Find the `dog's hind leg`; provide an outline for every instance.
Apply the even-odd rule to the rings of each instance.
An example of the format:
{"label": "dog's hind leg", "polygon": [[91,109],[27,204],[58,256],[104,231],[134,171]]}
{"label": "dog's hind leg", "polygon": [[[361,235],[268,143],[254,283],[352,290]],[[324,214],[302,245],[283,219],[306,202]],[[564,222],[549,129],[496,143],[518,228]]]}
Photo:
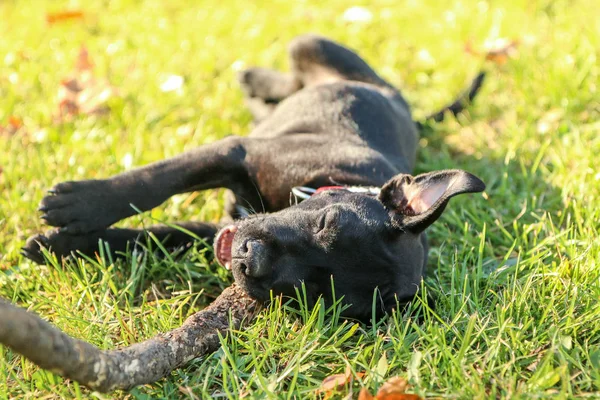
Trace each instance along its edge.
{"label": "dog's hind leg", "polygon": [[294,76],[305,86],[311,86],[341,80],[351,80],[373,84],[382,87],[392,87],[384,80],[357,54],[353,51],[337,43],[323,37],[315,35],[303,35],[294,39],[289,46],[289,53]]}
{"label": "dog's hind leg", "polygon": [[253,115],[256,124],[269,116],[277,105],[281,101],[301,88],[300,82],[291,75],[270,69],[257,67],[247,69],[239,73],[238,79],[243,91],[244,91],[246,104]]}
{"label": "dog's hind leg", "polygon": [[396,95],[396,90],[378,75],[361,57],[351,50],[326,38],[314,35],[303,35],[294,39],[289,46],[289,55],[292,73],[288,74],[266,68],[250,68],[243,71],[237,76],[246,98],[246,104],[257,123],[268,117],[280,102],[302,88],[342,80],[351,80],[368,83],[384,88],[392,89],[392,94]]}
{"label": "dog's hind leg", "polygon": [[237,77],[245,93],[249,97],[257,97],[269,104],[277,103],[289,96],[301,88],[300,83],[290,74],[283,73],[275,70],[266,68],[255,67],[241,71]]}
{"label": "dog's hind leg", "polygon": [[45,263],[41,248],[46,248],[55,254],[58,259],[65,258],[76,252],[92,257],[99,252],[99,239],[108,245],[112,259],[122,258],[126,251],[130,251],[137,247],[146,245],[150,239],[150,234],[156,238],[167,250],[172,251],[189,247],[198,237],[211,245],[219,226],[213,224],[197,222],[186,222],[176,224],[177,227],[162,225],[152,226],[145,229],[109,228],[78,235],[72,235],[62,232],[58,229],[51,230],[42,235],[36,235],[28,239],[26,244],[22,249],[21,254],[35,262],[41,264]]}

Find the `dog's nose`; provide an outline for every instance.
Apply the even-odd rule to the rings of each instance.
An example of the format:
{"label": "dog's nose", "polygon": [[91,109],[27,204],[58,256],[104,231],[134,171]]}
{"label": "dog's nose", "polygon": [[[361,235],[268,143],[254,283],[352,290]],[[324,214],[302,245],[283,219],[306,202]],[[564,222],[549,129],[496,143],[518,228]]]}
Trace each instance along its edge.
{"label": "dog's nose", "polygon": [[250,239],[241,244],[239,251],[240,256],[236,265],[242,273],[251,277],[258,278],[267,274],[268,270],[268,266],[266,260],[266,249],[263,241],[259,240]]}

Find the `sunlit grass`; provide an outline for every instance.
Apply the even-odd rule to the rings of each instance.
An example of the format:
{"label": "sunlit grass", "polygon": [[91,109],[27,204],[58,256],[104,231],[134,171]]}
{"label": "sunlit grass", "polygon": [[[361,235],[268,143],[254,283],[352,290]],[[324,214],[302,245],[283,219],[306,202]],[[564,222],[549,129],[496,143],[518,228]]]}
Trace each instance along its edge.
{"label": "sunlit grass", "polygon": [[[391,375],[407,377],[416,393],[427,397],[476,398],[599,397],[600,389],[600,251],[598,236],[600,216],[600,124],[599,78],[600,12],[594,1],[509,1],[395,2],[380,0],[363,4],[371,14],[371,21],[349,23],[342,18],[350,4],[337,0],[320,3],[275,1],[268,5],[236,0],[218,2],[151,1],[51,2],[35,1],[0,1],[0,126],[13,115],[24,122],[16,135],[0,135],[0,295],[43,316],[68,333],[106,349],[131,344],[180,325],[189,314],[208,304],[232,279],[212,261],[210,251],[193,248],[179,262],[140,252],[121,262],[89,259],[61,265],[54,260],[41,268],[18,256],[27,236],[44,230],[35,208],[47,189],[62,180],[105,177],[232,134],[246,134],[252,127],[234,76],[240,67],[254,65],[287,68],[286,45],[299,33],[319,32],[354,47],[390,81],[403,89],[418,119],[447,102],[483,67],[489,74],[483,90],[467,115],[428,127],[423,134],[416,172],[461,167],[481,177],[488,185],[485,195],[453,199],[443,217],[429,230],[432,248],[424,290],[436,299],[435,310],[420,301],[372,328],[336,318],[336,310],[309,310],[275,302],[248,327],[224,339],[222,349],[175,372],[168,378],[117,396],[135,398],[187,397],[318,398],[316,390],[324,376],[350,369],[367,374],[354,382],[354,398],[362,384],[372,391]],[[54,122],[59,84],[71,71],[81,46],[87,46],[98,76],[108,78],[121,94],[110,101],[111,113],[105,117],[82,116],[62,125]],[[0,346],[0,398],[95,398],[99,395],[44,371]],[[222,217],[220,194],[180,195],[150,214],[157,220],[191,219],[217,221]],[[468,42],[481,49],[485,40],[499,37],[519,40],[518,57],[496,66],[464,51]],[[45,14],[70,8],[83,10],[86,18],[48,26]],[[182,90],[164,93],[159,87],[170,74],[184,77]],[[145,215],[125,222],[133,226],[153,222]]]}

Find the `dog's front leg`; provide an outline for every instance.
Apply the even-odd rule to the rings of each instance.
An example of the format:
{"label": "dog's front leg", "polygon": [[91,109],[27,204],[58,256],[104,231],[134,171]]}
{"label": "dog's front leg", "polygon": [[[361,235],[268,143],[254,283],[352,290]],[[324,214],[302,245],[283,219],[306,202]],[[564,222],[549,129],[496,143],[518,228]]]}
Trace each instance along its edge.
{"label": "dog's front leg", "polygon": [[103,229],[122,219],[135,214],[137,209],[144,211],[149,210],[159,205],[174,194],[203,189],[233,186],[242,179],[249,179],[244,162],[246,153],[244,141],[248,139],[232,136],[187,152],[173,158],[158,162],[102,180],[69,181],[57,184],[41,202],[40,209],[43,213],[42,217],[49,225],[57,227],[70,234],[79,234]]}
{"label": "dog's front leg", "polygon": [[170,251],[187,247],[195,241],[196,237],[211,245],[214,237],[220,226],[214,224],[201,222],[183,222],[172,226],[159,225],[147,227],[143,229],[121,228],[110,228],[77,235],[73,235],[62,232],[58,229],[52,229],[47,232],[30,237],[22,249],[21,254],[39,264],[43,264],[45,259],[41,249],[45,248],[52,252],[59,259],[67,257],[74,253],[78,253],[92,257],[99,252],[99,240],[107,244],[110,251],[110,258],[115,260],[124,256],[126,252],[147,244],[150,239],[150,234],[161,243],[164,248]]}

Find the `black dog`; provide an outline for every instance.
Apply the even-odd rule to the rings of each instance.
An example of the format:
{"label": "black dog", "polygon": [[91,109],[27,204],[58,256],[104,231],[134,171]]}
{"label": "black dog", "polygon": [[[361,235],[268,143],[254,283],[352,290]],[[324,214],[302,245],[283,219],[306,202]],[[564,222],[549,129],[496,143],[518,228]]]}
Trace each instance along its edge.
{"label": "black dog", "polygon": [[[39,245],[49,248],[59,256],[66,256],[76,250],[88,255],[96,252],[99,238],[108,243],[113,252],[121,252],[134,245],[144,231],[133,229],[107,229],[111,224],[137,213],[131,205],[140,210],[151,210],[176,193],[225,187],[232,191],[225,207],[236,222],[221,229],[215,241],[215,254],[221,264],[232,269],[235,279],[250,295],[262,300],[269,299],[269,292],[294,296],[296,287],[304,282],[309,302],[321,296],[331,302],[333,276],[335,295],[349,305],[346,316],[369,319],[375,289],[379,314],[413,298],[421,282],[427,257],[427,245],[424,230],[440,216],[452,196],[462,193],[483,191],[485,186],[477,177],[460,170],[448,170],[413,176],[419,129],[411,117],[409,106],[399,92],[379,76],[354,52],[325,38],[302,35],[290,45],[291,74],[258,68],[245,71],[239,76],[257,125],[248,137],[228,137],[173,158],[106,179],[59,183],[41,203],[42,217],[48,224],[60,228],[28,239],[23,255],[39,263],[44,262]],[[148,228],[168,247],[182,246],[193,239],[179,229],[157,226]],[[446,110],[456,113],[475,95],[484,77],[480,74],[465,96],[430,118],[440,120]],[[180,226],[203,238],[212,239],[220,227],[208,223],[188,222]],[[310,189],[298,187],[321,188],[314,195],[296,205],[290,206],[290,194],[292,190],[301,197]],[[248,208],[271,213],[246,216]]]}

